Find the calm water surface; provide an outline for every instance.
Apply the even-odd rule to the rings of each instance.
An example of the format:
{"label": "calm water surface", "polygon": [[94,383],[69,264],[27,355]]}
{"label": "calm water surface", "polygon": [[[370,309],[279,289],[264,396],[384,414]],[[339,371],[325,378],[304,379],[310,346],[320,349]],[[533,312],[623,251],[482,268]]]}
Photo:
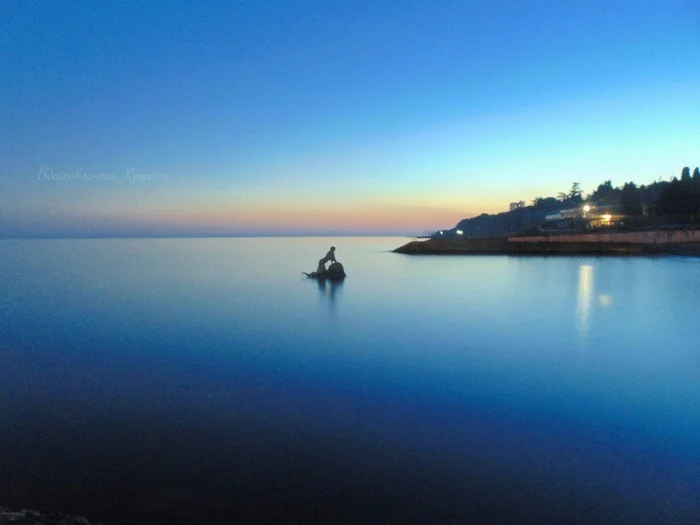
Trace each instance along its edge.
{"label": "calm water surface", "polygon": [[[168,523],[183,513],[204,524],[222,518],[241,521],[392,522],[492,521],[530,523],[696,522],[700,513],[700,259],[685,258],[410,257],[387,252],[408,240],[399,238],[128,240],[0,240],[0,505],[77,512],[113,523]],[[321,284],[303,277],[301,271],[312,271],[332,243],[349,276],[342,285]]]}

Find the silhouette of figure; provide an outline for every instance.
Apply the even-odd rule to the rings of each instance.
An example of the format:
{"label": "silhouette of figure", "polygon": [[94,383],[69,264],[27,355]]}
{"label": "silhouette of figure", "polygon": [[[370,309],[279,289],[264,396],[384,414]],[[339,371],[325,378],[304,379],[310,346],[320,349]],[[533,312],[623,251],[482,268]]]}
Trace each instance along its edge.
{"label": "silhouette of figure", "polygon": [[322,272],[326,270],[325,266],[326,262],[336,262],[335,253],[335,248],[336,247],[332,246],[324,258],[320,259],[318,264],[317,273]]}

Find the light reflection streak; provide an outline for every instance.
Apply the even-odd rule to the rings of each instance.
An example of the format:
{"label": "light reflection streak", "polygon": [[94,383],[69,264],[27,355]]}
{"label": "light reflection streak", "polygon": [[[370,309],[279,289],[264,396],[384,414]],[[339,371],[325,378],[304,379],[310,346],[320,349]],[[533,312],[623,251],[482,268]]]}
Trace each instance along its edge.
{"label": "light reflection streak", "polygon": [[590,315],[592,298],[594,286],[594,280],[593,267],[589,265],[580,265],[579,270],[578,305],[577,310],[577,317],[579,329],[581,337],[585,339],[589,332],[590,328]]}

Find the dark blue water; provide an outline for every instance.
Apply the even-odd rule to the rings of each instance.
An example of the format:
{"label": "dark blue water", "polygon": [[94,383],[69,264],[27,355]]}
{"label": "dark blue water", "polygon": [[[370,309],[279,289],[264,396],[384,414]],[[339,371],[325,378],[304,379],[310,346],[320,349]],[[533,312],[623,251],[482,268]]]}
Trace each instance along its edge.
{"label": "dark blue water", "polygon": [[[175,523],[183,513],[194,521],[407,522],[494,521],[528,523],[696,522],[700,509],[700,259],[685,258],[410,257],[387,252],[406,241],[399,238],[300,239],[104,240],[0,240],[0,504],[80,513],[112,523]],[[332,243],[349,276],[342,285],[321,285],[300,275],[313,269]]]}

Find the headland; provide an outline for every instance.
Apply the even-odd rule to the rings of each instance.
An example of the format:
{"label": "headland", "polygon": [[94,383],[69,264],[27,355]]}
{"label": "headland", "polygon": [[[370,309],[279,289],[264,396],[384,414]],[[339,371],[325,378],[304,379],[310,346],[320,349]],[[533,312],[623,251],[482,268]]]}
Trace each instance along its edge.
{"label": "headland", "polygon": [[560,193],[558,197],[536,197],[530,206],[523,201],[509,203],[510,210],[493,215],[485,214],[461,220],[452,228],[431,232],[424,241],[413,241],[394,250],[398,253],[466,255],[492,254],[515,255],[663,255],[667,254],[700,255],[700,167],[696,167],[692,174],[689,167],[683,167],[680,179],[674,177],[668,182],[660,180],[639,187],[633,182],[625,183],[623,187],[613,187],[609,180],[599,185],[595,191],[585,197],[578,182],[573,182],[569,191]]}
{"label": "headland", "polygon": [[413,255],[578,255],[652,256],[657,255],[685,255],[700,256],[700,230],[678,230],[676,231],[659,231],[531,235],[492,237],[470,237],[432,238],[421,241],[412,241],[394,250],[394,252]]}

